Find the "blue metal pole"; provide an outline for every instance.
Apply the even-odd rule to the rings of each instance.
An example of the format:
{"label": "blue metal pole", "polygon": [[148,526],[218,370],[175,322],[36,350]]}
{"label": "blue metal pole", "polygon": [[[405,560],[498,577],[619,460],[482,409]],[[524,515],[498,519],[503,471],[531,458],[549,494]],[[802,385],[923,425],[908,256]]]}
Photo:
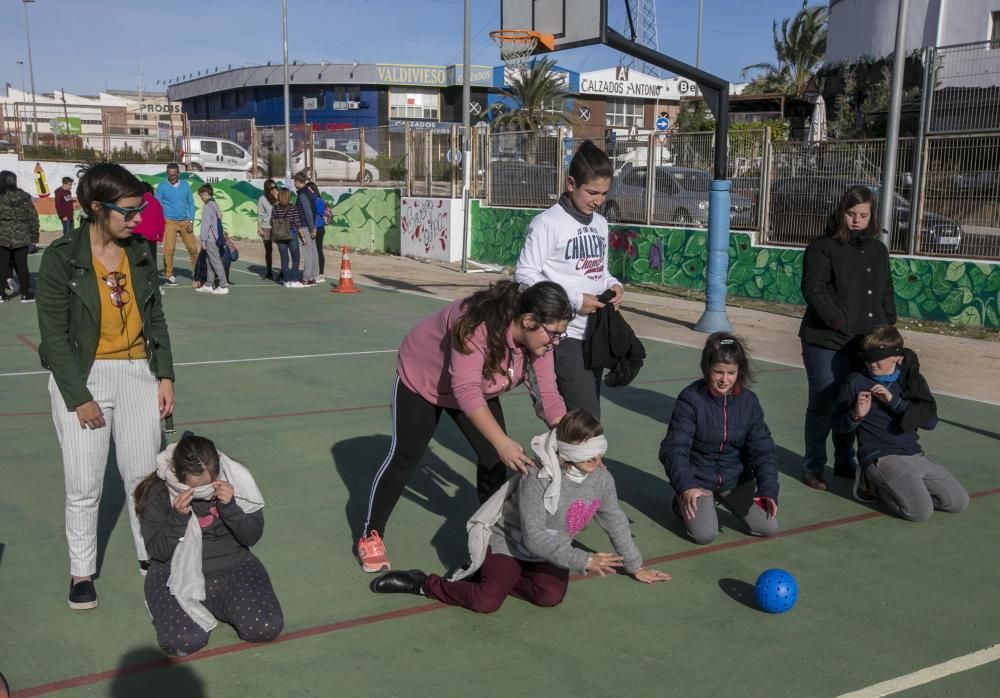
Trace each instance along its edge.
{"label": "blue metal pole", "polygon": [[711,333],[721,331],[732,331],[732,327],[726,314],[725,306],[728,272],[728,253],[730,230],[730,180],[712,180],[709,202],[706,309],[695,327],[696,331]]}

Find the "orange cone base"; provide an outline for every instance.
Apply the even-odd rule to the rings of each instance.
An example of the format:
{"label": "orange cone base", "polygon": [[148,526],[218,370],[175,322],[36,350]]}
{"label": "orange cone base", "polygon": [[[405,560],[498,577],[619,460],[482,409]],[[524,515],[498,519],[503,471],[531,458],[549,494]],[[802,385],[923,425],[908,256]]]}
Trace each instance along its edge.
{"label": "orange cone base", "polygon": [[331,292],[333,293],[350,294],[359,293],[362,291],[356,287],[346,288],[343,285],[331,288]]}

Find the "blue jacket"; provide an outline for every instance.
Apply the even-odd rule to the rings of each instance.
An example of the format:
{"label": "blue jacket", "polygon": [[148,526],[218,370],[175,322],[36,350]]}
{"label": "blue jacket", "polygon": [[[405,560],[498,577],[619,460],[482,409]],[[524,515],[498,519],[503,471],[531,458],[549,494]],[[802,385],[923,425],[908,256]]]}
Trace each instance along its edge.
{"label": "blue jacket", "polygon": [[187,181],[180,178],[176,187],[165,180],[160,182],[157,186],[155,192],[156,197],[163,207],[165,219],[175,221],[193,221],[195,217],[195,205],[192,191]]}
{"label": "blue jacket", "polygon": [[751,390],[735,388],[726,396],[714,396],[704,380],[698,380],[686,387],[677,398],[666,436],[661,444],[659,457],[673,488],[677,493],[697,487],[716,492],[726,492],[754,478],[757,484],[757,495],[778,501],[777,460],[774,443],[764,419],[764,414],[757,397]]}

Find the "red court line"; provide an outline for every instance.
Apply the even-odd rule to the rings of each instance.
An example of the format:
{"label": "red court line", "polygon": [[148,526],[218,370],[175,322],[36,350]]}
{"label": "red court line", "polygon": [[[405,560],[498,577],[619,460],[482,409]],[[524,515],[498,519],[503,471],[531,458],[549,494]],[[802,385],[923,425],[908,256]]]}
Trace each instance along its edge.
{"label": "red court line", "polygon": [[21,334],[16,336],[19,341],[23,344],[30,348],[33,352],[37,353],[39,347],[33,342],[25,335]]}
{"label": "red court line", "polygon": [[249,421],[317,415],[376,409],[390,408],[392,404],[387,403],[383,404],[365,405],[360,406],[333,408],[289,413],[282,413],[225,418],[218,418],[177,422],[177,426],[197,425]]}
{"label": "red court line", "polygon": [[[421,605],[298,630],[287,633],[267,644],[241,643],[204,650],[182,658],[165,657],[147,662],[56,681],[15,692],[13,698],[27,698],[44,695],[66,689],[95,684],[107,680],[236,653],[252,649],[259,651],[273,645],[392,620],[428,613],[451,607],[438,602],[428,602]],[[693,548],[682,552],[652,558],[645,561],[648,566],[715,553],[745,546],[765,543],[774,539],[749,537],[730,542]],[[774,538],[785,538],[887,516],[884,512],[869,511],[864,513],[811,524],[780,532]],[[970,497],[979,498],[1000,494],[1000,487],[972,493]],[[598,575],[573,575],[569,580],[576,581],[599,578]]]}

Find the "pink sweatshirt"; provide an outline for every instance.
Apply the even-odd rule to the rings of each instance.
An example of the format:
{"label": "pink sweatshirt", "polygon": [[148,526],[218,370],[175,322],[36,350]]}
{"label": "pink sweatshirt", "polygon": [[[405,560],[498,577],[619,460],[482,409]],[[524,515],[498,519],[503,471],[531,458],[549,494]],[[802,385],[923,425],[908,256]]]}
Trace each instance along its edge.
{"label": "pink sweatshirt", "polygon": [[141,214],[141,219],[139,223],[135,228],[134,232],[147,240],[155,242],[160,242],[164,240],[165,219],[162,206],[155,196],[146,192],[143,197],[147,205]]}
{"label": "pink sweatshirt", "polygon": [[482,373],[487,353],[486,325],[479,325],[466,343],[471,350],[469,354],[463,354],[453,347],[451,330],[462,315],[463,299],[452,302],[437,312],[425,318],[408,333],[401,345],[398,356],[397,370],[401,380],[408,388],[433,404],[447,408],[457,408],[467,415],[486,404],[486,400],[506,392],[528,379],[526,362],[533,366],[538,382],[538,397],[542,403],[544,418],[548,425],[555,426],[566,412],[565,404],[557,389],[552,351],[538,358],[515,344],[510,328],[507,333],[508,356],[504,363],[506,371],[484,380]]}

